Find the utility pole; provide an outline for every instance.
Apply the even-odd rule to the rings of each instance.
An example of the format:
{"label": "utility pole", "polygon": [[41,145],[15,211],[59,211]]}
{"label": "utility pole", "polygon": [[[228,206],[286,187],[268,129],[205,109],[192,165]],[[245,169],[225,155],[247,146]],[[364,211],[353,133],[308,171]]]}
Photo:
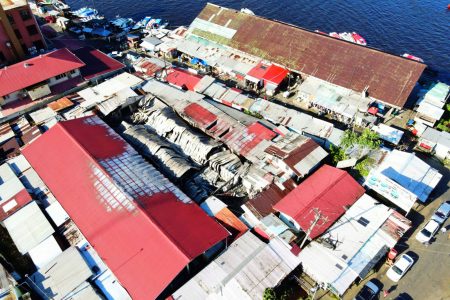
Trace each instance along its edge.
{"label": "utility pole", "polygon": [[317,208],[313,208],[313,211],[315,215],[315,217],[311,224],[311,225],[306,232],[305,238],[303,240],[300,246],[300,248],[303,248],[304,245],[309,236],[313,229],[321,219],[324,222],[321,224],[325,224],[328,220],[328,217],[323,216],[319,209]]}

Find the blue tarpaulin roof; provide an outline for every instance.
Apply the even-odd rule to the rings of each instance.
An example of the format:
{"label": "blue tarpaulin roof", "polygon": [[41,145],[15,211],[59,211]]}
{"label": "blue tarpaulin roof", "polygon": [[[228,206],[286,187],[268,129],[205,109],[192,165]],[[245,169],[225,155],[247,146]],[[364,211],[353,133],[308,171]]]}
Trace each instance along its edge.
{"label": "blue tarpaulin roof", "polygon": [[91,33],[99,36],[106,37],[110,35],[111,33],[110,31],[103,28],[97,28],[93,30],[92,31]]}

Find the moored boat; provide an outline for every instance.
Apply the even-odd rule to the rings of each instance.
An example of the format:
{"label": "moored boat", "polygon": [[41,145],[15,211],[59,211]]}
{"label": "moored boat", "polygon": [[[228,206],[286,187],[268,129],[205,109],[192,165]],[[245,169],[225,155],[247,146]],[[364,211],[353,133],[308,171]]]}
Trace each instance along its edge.
{"label": "moored boat", "polygon": [[84,7],[72,12],[72,14],[80,18],[84,18],[96,16],[98,15],[98,11],[95,9],[87,7]]}
{"label": "moored boat", "polygon": [[340,35],[337,33],[335,32],[331,32],[330,31],[329,36],[339,39],[341,39]]}
{"label": "moored boat", "polygon": [[401,54],[402,57],[417,61],[423,63],[424,63],[424,60],[416,56],[406,53],[405,52],[402,56]]}
{"label": "moored boat", "polygon": [[339,33],[340,38],[347,41],[355,43],[356,42],[354,38],[351,36],[353,35],[347,32],[341,32],[343,33]]}
{"label": "moored boat", "polygon": [[351,33],[352,37],[356,43],[362,45],[366,46],[367,44],[366,40],[360,35],[358,33],[354,32]]}
{"label": "moored boat", "polygon": [[132,28],[133,30],[137,30],[143,28],[145,28],[150,20],[153,18],[149,16],[147,16],[135,24]]}

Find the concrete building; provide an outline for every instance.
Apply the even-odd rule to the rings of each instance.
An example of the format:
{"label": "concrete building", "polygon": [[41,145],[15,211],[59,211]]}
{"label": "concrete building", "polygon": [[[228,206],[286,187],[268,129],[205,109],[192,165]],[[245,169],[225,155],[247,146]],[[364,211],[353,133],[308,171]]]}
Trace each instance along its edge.
{"label": "concrete building", "polygon": [[86,65],[70,51],[64,48],[50,52],[4,68],[0,70],[0,106],[19,100],[36,100],[54,93],[59,93],[72,87],[83,80],[79,69]]}
{"label": "concrete building", "polygon": [[437,158],[442,159],[446,159],[450,157],[450,133],[441,131],[428,127],[426,129],[420,138],[418,143],[418,147],[422,150],[429,151],[434,154]]}
{"label": "concrete building", "polygon": [[5,64],[9,64],[23,59],[29,55],[35,55],[41,50],[46,48],[46,44],[39,27],[26,0],[0,0],[0,65]]}

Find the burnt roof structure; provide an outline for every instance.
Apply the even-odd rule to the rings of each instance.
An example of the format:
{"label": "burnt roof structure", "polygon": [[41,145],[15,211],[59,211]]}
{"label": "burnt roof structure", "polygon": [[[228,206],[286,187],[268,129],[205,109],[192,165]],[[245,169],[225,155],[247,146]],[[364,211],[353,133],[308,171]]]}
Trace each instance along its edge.
{"label": "burnt roof structure", "polygon": [[231,9],[225,8],[208,3],[191,25],[190,32],[201,37],[271,61],[295,71],[316,77],[326,81],[362,93],[366,88],[369,96],[396,107],[403,107],[426,66],[421,63],[374,49],[349,42],[311,31],[278,21],[247,14]]}

